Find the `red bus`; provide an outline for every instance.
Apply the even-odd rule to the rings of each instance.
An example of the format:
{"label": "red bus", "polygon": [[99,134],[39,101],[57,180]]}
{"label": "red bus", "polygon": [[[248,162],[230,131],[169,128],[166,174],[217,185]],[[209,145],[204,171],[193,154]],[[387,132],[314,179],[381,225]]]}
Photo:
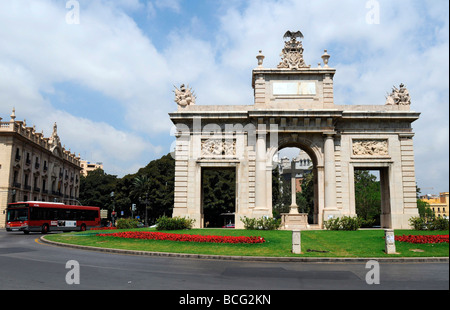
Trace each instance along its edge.
{"label": "red bus", "polygon": [[26,235],[30,232],[41,232],[45,234],[50,231],[82,231],[94,227],[100,227],[100,207],[94,207],[67,205],[61,203],[41,202],[30,201],[26,202],[21,202],[11,203],[7,205],[6,231],[23,231]]}

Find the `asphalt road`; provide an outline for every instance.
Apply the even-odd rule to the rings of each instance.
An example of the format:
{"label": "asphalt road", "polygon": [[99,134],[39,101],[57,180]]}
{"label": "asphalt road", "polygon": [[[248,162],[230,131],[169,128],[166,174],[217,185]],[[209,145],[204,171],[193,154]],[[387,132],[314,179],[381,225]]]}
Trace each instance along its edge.
{"label": "asphalt road", "polygon": [[[0,290],[7,290],[145,290],[159,290],[176,291],[176,302],[182,301],[187,292],[197,291],[198,296],[212,290],[229,291],[241,291],[237,294],[253,293],[260,290],[265,293],[275,290],[289,291],[294,290],[449,290],[449,263],[379,263],[379,273],[375,275],[375,265],[368,266],[364,263],[329,263],[251,262],[157,257],[114,254],[60,247],[39,243],[40,234],[8,233],[2,230],[0,234]],[[374,284],[367,284],[366,275],[370,281]],[[192,301],[201,302],[206,301],[201,299]],[[226,302],[225,298],[216,301]]]}

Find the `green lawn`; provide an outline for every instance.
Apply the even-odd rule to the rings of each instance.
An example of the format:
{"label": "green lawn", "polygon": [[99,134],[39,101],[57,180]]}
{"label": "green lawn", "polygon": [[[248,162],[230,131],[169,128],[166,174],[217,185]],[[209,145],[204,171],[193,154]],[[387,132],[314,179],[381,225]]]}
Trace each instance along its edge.
{"label": "green lawn", "polygon": [[[384,230],[333,231],[303,231],[301,235],[302,249],[303,254],[297,255],[291,253],[291,242],[292,231],[261,231],[226,229],[194,229],[180,231],[165,231],[172,233],[211,235],[252,236],[262,236],[267,242],[260,244],[222,244],[187,242],[126,239],[95,236],[99,233],[108,233],[114,231],[90,231],[78,233],[51,234],[44,237],[48,240],[79,245],[145,251],[221,255],[284,257],[296,256],[305,257],[390,257],[394,256],[405,257],[449,257],[449,243],[433,244],[413,244],[396,241],[396,249],[399,255],[388,255],[384,253]],[[449,231],[428,231],[396,230],[394,235],[413,234],[448,235]],[[145,231],[150,229],[135,229]]]}

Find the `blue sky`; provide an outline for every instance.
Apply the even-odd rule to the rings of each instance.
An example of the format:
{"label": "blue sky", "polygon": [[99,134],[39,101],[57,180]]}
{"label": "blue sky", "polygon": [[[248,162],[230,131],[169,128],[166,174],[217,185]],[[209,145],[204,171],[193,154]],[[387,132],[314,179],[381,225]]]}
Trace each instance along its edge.
{"label": "blue sky", "polygon": [[[286,30],[301,30],[305,36],[303,41],[305,62],[316,67],[325,48],[331,56],[330,65],[337,69],[334,82],[336,104],[384,104],[386,94],[394,85],[405,84],[413,97],[411,109],[422,113],[420,120],[413,123],[417,182],[424,192],[436,193],[449,190],[449,109],[449,5],[445,0],[344,0],[340,1],[258,0],[79,0],[79,24],[68,24],[66,17],[73,9],[66,0],[0,0],[0,117],[7,121],[12,108],[16,108],[17,119],[25,119],[48,137],[55,120],[63,144],[87,161],[103,161],[106,172],[120,176],[135,172],[150,161],[168,153],[174,137],[170,136],[171,123],[167,114],[177,109],[173,99],[173,85],[188,84],[196,90],[198,104],[251,104],[253,99],[251,84],[251,70],[255,67],[258,51],[263,49],[265,67],[275,67],[280,60],[279,54],[283,46],[282,36]],[[373,3],[379,5],[379,23],[367,23],[367,17]]]}

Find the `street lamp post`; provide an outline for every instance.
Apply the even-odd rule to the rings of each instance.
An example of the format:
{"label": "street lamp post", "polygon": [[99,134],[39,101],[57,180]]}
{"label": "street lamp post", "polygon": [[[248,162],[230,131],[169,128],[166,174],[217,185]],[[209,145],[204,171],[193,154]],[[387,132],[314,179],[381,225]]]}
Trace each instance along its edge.
{"label": "street lamp post", "polygon": [[147,215],[148,203],[149,202],[148,199],[148,193],[145,194],[145,199],[139,198],[140,202],[145,204],[145,218],[144,223],[147,228],[148,226],[148,219]]}
{"label": "street lamp post", "polygon": [[112,226],[115,226],[115,218],[114,220],[115,215],[115,211],[114,196],[114,192],[113,190],[110,194],[110,196],[112,199],[112,217],[111,215],[112,221]]}

